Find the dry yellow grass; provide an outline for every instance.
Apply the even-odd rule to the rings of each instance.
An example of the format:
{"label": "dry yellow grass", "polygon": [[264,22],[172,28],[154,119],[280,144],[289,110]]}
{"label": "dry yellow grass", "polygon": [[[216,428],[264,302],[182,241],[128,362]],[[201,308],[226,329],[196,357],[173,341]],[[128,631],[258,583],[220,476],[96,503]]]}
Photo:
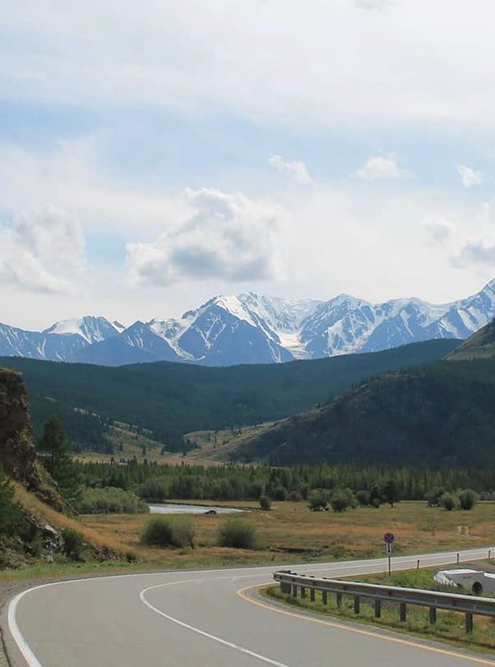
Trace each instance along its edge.
{"label": "dry yellow grass", "polygon": [[383,507],[379,509],[361,508],[341,514],[310,512],[305,503],[281,502],[275,503],[273,512],[262,512],[256,502],[224,503],[251,510],[237,519],[252,521],[259,530],[262,547],[259,551],[230,550],[216,546],[216,533],[225,516],[219,515],[213,516],[197,515],[193,518],[196,531],[197,549],[151,549],[142,547],[139,542],[142,529],[148,519],[147,515],[93,515],[80,518],[85,525],[109,540],[115,540],[136,552],[142,560],[169,566],[217,565],[232,562],[254,563],[265,562],[283,563],[305,559],[331,560],[337,558],[355,558],[379,556],[383,554],[383,533],[390,530],[396,534],[395,554],[451,549],[462,549],[493,544],[493,526],[495,519],[495,502],[482,502],[470,512],[449,512],[436,508],[428,508],[424,502],[403,502],[393,508]]}
{"label": "dry yellow grass", "polygon": [[123,553],[128,549],[124,544],[117,539],[108,534],[105,535],[95,530],[83,522],[79,520],[71,518],[53,509],[44,503],[18,483],[13,482],[15,493],[15,498],[26,511],[53,526],[60,529],[69,528],[77,531],[83,535],[84,539],[92,544],[99,549],[106,549]]}

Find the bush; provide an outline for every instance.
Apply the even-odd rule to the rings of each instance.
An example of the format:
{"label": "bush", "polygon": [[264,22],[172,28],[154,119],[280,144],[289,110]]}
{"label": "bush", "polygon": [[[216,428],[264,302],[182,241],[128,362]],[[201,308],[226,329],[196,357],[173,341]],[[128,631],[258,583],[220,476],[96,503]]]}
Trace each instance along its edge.
{"label": "bush", "polygon": [[473,490],[469,489],[465,489],[458,492],[459,503],[462,510],[471,510],[475,506],[479,499],[479,496]]}
{"label": "bush", "polygon": [[274,492],[274,499],[278,501],[286,501],[288,497],[288,492],[286,488],[282,486],[277,486]]}
{"label": "bush", "polygon": [[228,519],[222,523],[219,530],[218,537],[218,543],[220,546],[244,549],[256,549],[258,546],[258,537],[257,530],[254,524],[242,519]]}
{"label": "bush", "polygon": [[157,516],[149,520],[144,527],[141,537],[141,543],[148,546],[167,547],[182,547],[189,546],[194,548],[195,532],[191,517],[173,516],[168,517],[162,516]]}
{"label": "bush", "polygon": [[338,489],[333,492],[330,502],[332,509],[337,512],[341,512],[345,511],[348,507],[352,507],[355,502],[354,494],[352,492],[348,487],[343,489]]}
{"label": "bush", "polygon": [[312,489],[308,494],[308,505],[311,510],[317,509],[321,508],[326,509],[328,508],[328,491],[324,489]]}
{"label": "bush", "polygon": [[439,503],[441,507],[448,511],[451,511],[455,509],[459,506],[459,499],[451,493],[446,492],[439,498]]}
{"label": "bush", "polygon": [[260,508],[266,511],[270,511],[272,507],[271,499],[267,496],[261,496],[259,499]]}
{"label": "bush", "polygon": [[435,507],[440,506],[440,500],[442,496],[446,493],[446,489],[443,487],[435,487],[426,493],[426,499],[429,507]]}
{"label": "bush", "polygon": [[368,491],[364,490],[358,490],[356,493],[356,499],[360,506],[363,507],[368,506],[370,503],[370,495]]}
{"label": "bush", "polygon": [[113,487],[108,487],[99,489],[85,488],[82,491],[81,498],[76,505],[77,511],[83,514],[112,513],[128,514],[149,513],[149,508],[147,504],[132,492]]}
{"label": "bush", "polygon": [[69,528],[64,528],[62,531],[62,536],[64,544],[64,552],[67,558],[73,561],[78,561],[83,560],[83,549],[84,545],[83,536],[76,530]]}

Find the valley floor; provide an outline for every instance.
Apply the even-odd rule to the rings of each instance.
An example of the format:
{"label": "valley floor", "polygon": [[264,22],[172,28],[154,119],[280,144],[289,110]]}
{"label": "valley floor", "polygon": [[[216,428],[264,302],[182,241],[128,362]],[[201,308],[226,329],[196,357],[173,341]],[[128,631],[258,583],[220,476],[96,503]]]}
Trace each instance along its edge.
{"label": "valley floor", "polygon": [[166,567],[203,567],[233,564],[285,563],[299,561],[347,559],[376,557],[384,555],[383,532],[392,531],[396,536],[394,555],[402,555],[415,552],[475,548],[493,543],[493,527],[495,520],[495,502],[480,502],[472,511],[451,511],[427,507],[425,502],[400,502],[393,507],[359,508],[339,514],[332,512],[311,512],[305,502],[275,502],[272,511],[261,511],[257,502],[224,502],[222,504],[251,510],[237,519],[255,523],[260,535],[261,549],[254,551],[231,549],[215,546],[217,530],[226,517],[198,515],[193,518],[196,530],[196,549],[155,549],[141,546],[139,542],[141,530],[149,517],[142,515],[89,515],[81,518],[82,523],[113,543],[120,542],[127,549],[134,551],[140,560]]}

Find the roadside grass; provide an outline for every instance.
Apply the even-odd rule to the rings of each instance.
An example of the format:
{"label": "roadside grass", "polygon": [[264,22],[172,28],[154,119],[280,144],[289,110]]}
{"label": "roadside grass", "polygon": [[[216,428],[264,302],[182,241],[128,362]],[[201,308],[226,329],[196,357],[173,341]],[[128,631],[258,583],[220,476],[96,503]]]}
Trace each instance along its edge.
{"label": "roadside grass", "polygon": [[[474,615],[474,630],[472,636],[465,633],[465,616],[462,612],[457,613],[443,610],[437,610],[437,621],[435,625],[430,625],[428,608],[407,604],[407,622],[401,622],[399,618],[399,604],[382,602],[381,618],[377,619],[374,615],[374,605],[372,600],[361,600],[360,613],[355,615],[353,598],[344,596],[341,608],[337,606],[335,595],[329,593],[327,606],[322,603],[322,594],[316,590],[314,603],[310,600],[309,593],[303,598],[282,593],[279,585],[271,585],[260,590],[262,596],[285,604],[291,607],[320,615],[372,625],[384,629],[389,629],[423,638],[437,640],[472,650],[495,653],[495,619]],[[439,567],[395,572],[390,575],[383,573],[352,577],[355,581],[430,590],[452,590],[438,585],[433,579],[433,575],[438,571]],[[495,559],[464,563],[463,566],[495,573]],[[448,566],[443,569],[453,568],[457,566]]]}

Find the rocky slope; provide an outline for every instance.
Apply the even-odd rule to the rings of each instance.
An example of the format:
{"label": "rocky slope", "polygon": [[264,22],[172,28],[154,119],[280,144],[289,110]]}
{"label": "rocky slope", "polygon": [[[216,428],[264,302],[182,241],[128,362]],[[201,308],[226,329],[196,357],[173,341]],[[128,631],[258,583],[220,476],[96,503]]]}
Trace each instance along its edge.
{"label": "rocky slope", "polygon": [[0,369],[0,460],[4,470],[10,477],[23,485],[28,491],[32,492],[44,501],[60,510],[63,509],[63,503],[56,486],[38,462],[35,448],[26,392],[22,375],[12,370]]}
{"label": "rocky slope", "polygon": [[435,305],[413,298],[395,299],[377,305],[345,294],[323,302],[309,299],[289,300],[248,293],[235,296],[216,296],[194,310],[188,311],[179,319],[154,319],[148,322],[138,321],[126,328],[102,317],[87,317],[57,323],[42,332],[30,332],[0,324],[0,356],[18,356],[45,360],[79,362],[112,366],[159,361],[174,361],[213,366],[265,363],[279,363],[297,359],[313,359],[347,354],[379,351],[410,343],[443,338],[465,339],[489,322],[495,315],[495,279],[473,296],[452,303]]}

